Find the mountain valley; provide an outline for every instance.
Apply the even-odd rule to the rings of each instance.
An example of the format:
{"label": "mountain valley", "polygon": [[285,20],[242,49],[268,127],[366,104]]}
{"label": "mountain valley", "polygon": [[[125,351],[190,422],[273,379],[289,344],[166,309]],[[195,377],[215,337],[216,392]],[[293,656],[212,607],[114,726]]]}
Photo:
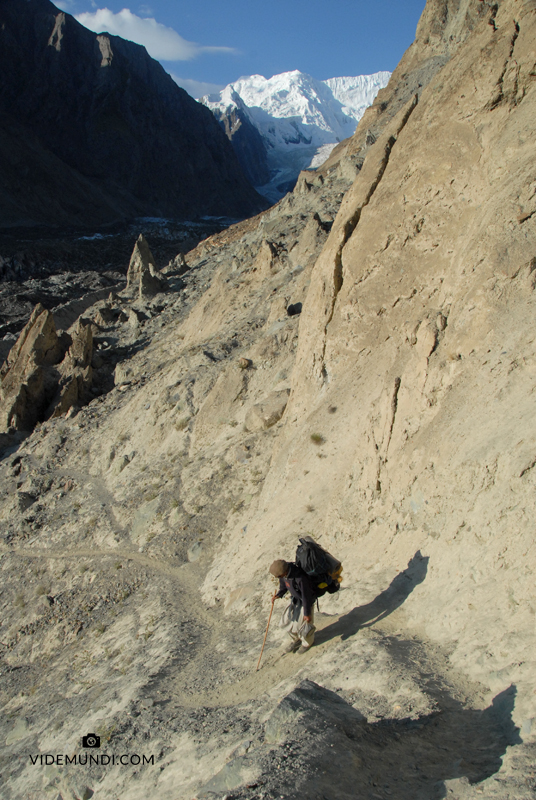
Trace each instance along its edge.
{"label": "mountain valley", "polygon": [[232,144],[247,177],[260,193],[272,202],[279,200],[288,191],[293,189],[301,169],[318,167],[326,160],[336,144],[353,135],[358,122],[381,88],[385,87],[390,76],[389,72],[319,81],[297,70],[266,78],[259,75],[242,78],[226,87],[219,95],[209,95],[200,100],[214,113]]}

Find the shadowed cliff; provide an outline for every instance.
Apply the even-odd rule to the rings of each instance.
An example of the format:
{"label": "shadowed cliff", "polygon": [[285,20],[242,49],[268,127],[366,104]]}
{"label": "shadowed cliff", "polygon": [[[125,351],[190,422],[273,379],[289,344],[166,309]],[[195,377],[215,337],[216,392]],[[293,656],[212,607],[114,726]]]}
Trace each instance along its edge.
{"label": "shadowed cliff", "polygon": [[233,150],[209,111],[183,91],[143,47],[106,33],[95,35],[47,0],[3,0],[0,9],[0,141],[1,177],[0,226],[40,224],[99,224],[131,216],[164,216],[188,218],[198,215],[246,216],[267,206],[245,179]]}

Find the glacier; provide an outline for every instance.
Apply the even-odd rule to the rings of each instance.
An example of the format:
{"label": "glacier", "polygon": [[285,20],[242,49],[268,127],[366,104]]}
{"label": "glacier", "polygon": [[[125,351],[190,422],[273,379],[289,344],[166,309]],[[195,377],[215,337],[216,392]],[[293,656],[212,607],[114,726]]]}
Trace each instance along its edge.
{"label": "glacier", "polygon": [[[373,101],[379,90],[387,85],[391,73],[387,71],[351,77],[337,77],[322,81],[298,70],[294,70],[266,78],[261,75],[242,77],[216,94],[207,95],[199,101],[209,108],[224,127],[232,143],[241,126],[252,125],[261,136],[264,147],[268,180],[259,186],[258,178],[253,180],[255,188],[272,202],[276,201],[293,186],[301,170],[320,166],[327,159],[335,144],[352,135],[365,110]],[[248,173],[248,165],[245,161],[242,166]],[[240,147],[236,153],[241,158]]]}

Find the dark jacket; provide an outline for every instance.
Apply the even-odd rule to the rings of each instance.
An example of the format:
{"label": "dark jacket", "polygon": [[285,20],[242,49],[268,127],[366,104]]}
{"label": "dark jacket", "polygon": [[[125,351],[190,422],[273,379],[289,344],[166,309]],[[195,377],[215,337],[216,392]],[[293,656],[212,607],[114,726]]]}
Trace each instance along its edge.
{"label": "dark jacket", "polygon": [[297,600],[303,607],[304,616],[310,616],[316,598],[315,587],[311,579],[300,566],[290,562],[288,576],[279,579],[280,583],[280,587],[276,597],[283,597],[288,590],[293,598]]}

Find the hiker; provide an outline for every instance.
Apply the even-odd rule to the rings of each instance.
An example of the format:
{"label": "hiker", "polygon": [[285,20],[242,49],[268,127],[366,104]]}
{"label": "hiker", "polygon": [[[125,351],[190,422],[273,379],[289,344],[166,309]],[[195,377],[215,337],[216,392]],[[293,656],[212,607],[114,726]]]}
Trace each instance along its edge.
{"label": "hiker", "polygon": [[313,581],[301,567],[294,563],[290,563],[283,560],[275,560],[270,567],[270,573],[279,579],[279,589],[274,598],[281,598],[289,591],[292,597],[291,603],[285,610],[281,619],[281,627],[288,627],[288,632],[292,640],[285,648],[285,652],[306,653],[313,644],[315,631],[314,620],[314,603],[317,598]]}

